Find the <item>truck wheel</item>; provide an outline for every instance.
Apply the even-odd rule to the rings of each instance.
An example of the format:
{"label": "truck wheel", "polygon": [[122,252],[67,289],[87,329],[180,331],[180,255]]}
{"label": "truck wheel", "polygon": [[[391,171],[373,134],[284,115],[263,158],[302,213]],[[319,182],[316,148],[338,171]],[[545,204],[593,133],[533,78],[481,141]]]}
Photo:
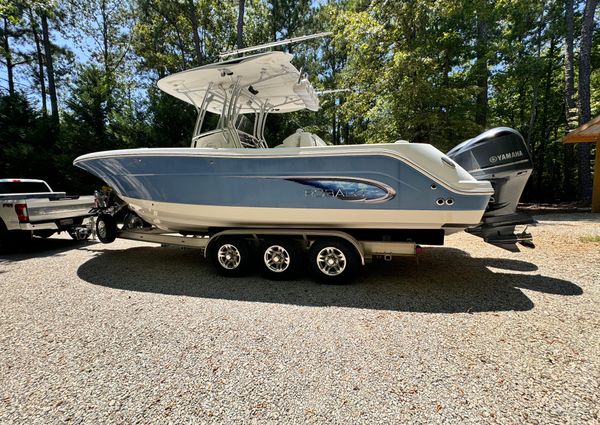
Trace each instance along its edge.
{"label": "truck wheel", "polygon": [[210,247],[210,258],[217,272],[223,276],[230,277],[239,277],[245,275],[249,271],[252,262],[251,253],[247,243],[243,238],[220,238],[213,242]]}
{"label": "truck wheel", "polygon": [[309,252],[309,258],[310,268],[314,278],[322,283],[329,284],[343,284],[348,283],[355,278],[360,266],[360,258],[354,247],[344,241],[336,239],[317,240],[312,246]]}
{"label": "truck wheel", "polygon": [[116,238],[118,230],[116,222],[113,216],[106,214],[100,214],[96,220],[96,234],[99,240],[103,243],[107,244],[113,242]]}
{"label": "truck wheel", "polygon": [[3,235],[0,229],[0,251],[7,253],[12,252],[17,252],[26,247],[31,240],[34,232],[27,230],[18,230],[6,231]]}
{"label": "truck wheel", "polygon": [[260,254],[260,267],[262,275],[269,279],[276,280],[284,280],[292,278],[296,272],[301,261],[301,254],[293,241],[283,240],[267,240],[261,245]]}
{"label": "truck wheel", "polygon": [[0,220],[0,254],[3,253],[8,252],[8,232],[2,220]]}

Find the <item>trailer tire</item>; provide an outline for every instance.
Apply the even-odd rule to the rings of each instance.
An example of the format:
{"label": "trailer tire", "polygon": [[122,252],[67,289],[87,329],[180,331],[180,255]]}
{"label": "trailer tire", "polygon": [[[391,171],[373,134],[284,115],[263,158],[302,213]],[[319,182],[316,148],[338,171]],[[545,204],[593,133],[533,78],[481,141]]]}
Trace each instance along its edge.
{"label": "trailer tire", "polygon": [[302,260],[301,252],[296,245],[293,240],[277,239],[267,239],[261,244],[259,252],[260,267],[261,273],[265,278],[273,280],[287,280],[294,277]]}
{"label": "trailer tire", "polygon": [[101,242],[106,244],[111,243],[116,239],[118,231],[116,221],[114,217],[108,214],[100,214],[96,219],[95,228],[96,226],[96,234],[98,238]]}
{"label": "trailer tire", "polygon": [[348,283],[354,279],[360,268],[360,257],[355,248],[348,243],[339,239],[331,238],[318,240],[314,242],[309,251],[309,262],[311,272],[316,281],[326,284],[344,284]]}
{"label": "trailer tire", "polygon": [[243,238],[227,237],[222,237],[210,243],[209,254],[214,267],[220,275],[228,277],[240,277],[246,275],[250,270],[252,262],[252,258],[251,251],[247,243]]}

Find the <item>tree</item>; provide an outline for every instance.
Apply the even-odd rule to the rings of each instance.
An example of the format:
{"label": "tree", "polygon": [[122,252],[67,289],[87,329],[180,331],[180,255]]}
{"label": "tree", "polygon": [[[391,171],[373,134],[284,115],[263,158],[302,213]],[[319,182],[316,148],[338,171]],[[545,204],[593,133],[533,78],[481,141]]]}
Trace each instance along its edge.
{"label": "tree", "polygon": [[[579,71],[579,124],[581,125],[591,120],[590,80],[591,64],[590,66],[592,44],[591,44],[594,26],[594,14],[599,0],[586,0],[581,31]],[[580,195],[582,200],[586,202],[591,201],[592,191],[592,181],[590,169],[591,153],[591,145],[587,143],[581,143],[578,145],[579,163],[579,175]]]}
{"label": "tree", "polygon": [[48,92],[50,97],[51,109],[51,114],[55,123],[58,124],[59,120],[58,99],[56,90],[56,86],[54,68],[54,64],[53,51],[50,38],[48,22],[48,11],[43,9],[40,11],[42,27],[42,42],[44,49],[46,69],[47,69],[48,83]]}
{"label": "tree", "polygon": [[60,186],[62,182],[61,169],[53,162],[47,159],[55,157],[53,141],[47,136],[51,129],[48,120],[41,118],[39,114],[22,94],[17,91],[14,95],[0,97],[0,175],[7,177],[18,177],[41,178],[56,183]]}
{"label": "tree", "polygon": [[64,168],[67,181],[70,187],[82,190],[91,188],[94,180],[71,167],[74,158],[85,153],[101,150],[109,150],[116,147],[115,137],[110,130],[109,123],[112,114],[118,105],[111,90],[111,85],[108,81],[102,68],[95,65],[89,65],[80,69],[71,90],[72,94],[66,101],[67,109],[64,118],[59,145],[59,161]]}
{"label": "tree", "polygon": [[311,13],[310,15],[312,0],[270,0],[271,10],[271,19],[272,40],[288,38],[294,36],[301,35],[300,30],[310,21]]}
{"label": "tree", "polygon": [[243,40],[243,28],[244,22],[245,0],[239,0],[238,14],[236,38],[237,42],[237,48],[240,49],[244,46]]}
{"label": "tree", "polygon": [[[523,133],[530,145],[536,169],[525,194],[528,200],[553,201],[573,199],[578,177],[590,179],[588,158],[583,144],[578,162],[571,146],[563,146],[561,139],[576,108],[578,86],[580,121],[600,110],[600,33],[594,30],[593,13],[599,0],[517,0],[494,2],[490,0],[416,0],[412,1],[358,0],[239,0],[232,2],[213,0],[137,0],[133,3],[114,0],[70,0],[58,3],[52,0],[0,0],[0,62],[2,83],[12,95],[0,101],[0,160],[1,174],[11,170],[19,154],[38,167],[27,171],[67,180],[73,189],[81,178],[71,166],[72,159],[80,153],[115,147],[188,146],[195,108],[157,90],[156,80],[197,65],[216,62],[223,50],[332,29],[335,37],[275,48],[293,52],[295,66],[308,74],[317,90],[351,89],[320,96],[321,110],[316,114],[301,111],[283,116],[274,113],[267,122],[266,135],[272,146],[300,127],[316,133],[331,143],[380,143],[401,139],[431,143],[444,151],[491,126],[511,126]],[[73,53],[56,41],[64,39],[86,52],[74,62]],[[61,167],[52,167],[40,159],[49,156],[61,158]],[[571,164],[577,163],[580,173],[573,172]],[[52,116],[43,119],[48,108]]]}
{"label": "tree", "polygon": [[201,65],[204,60],[203,49],[201,43],[200,37],[198,33],[199,27],[199,23],[197,13],[197,8],[193,0],[188,0],[188,10],[191,27],[193,38],[194,45],[195,49],[194,49],[196,57],[196,65]]}
{"label": "tree", "polygon": [[7,70],[7,74],[9,93],[10,97],[15,95],[14,72],[13,70],[15,66],[13,62],[12,55],[9,38],[10,38],[9,22],[6,16],[3,19],[3,29],[2,33],[3,45],[3,52],[4,60]]}
{"label": "tree", "polygon": [[34,39],[35,51],[35,55],[37,60],[38,70],[37,68],[38,75],[38,79],[40,86],[41,97],[42,105],[42,115],[45,117],[47,114],[47,109],[46,88],[44,68],[45,64],[44,58],[41,47],[41,41],[39,33],[35,16],[33,11],[31,7],[28,8],[28,13],[31,31]]}
{"label": "tree", "polygon": [[574,49],[573,45],[574,41],[574,23],[573,0],[565,0],[565,50],[564,54],[565,84],[564,94],[565,100],[565,115],[567,126],[567,132],[569,129],[569,123],[576,107],[574,99],[575,90],[574,83],[575,79],[574,74],[573,55]]}
{"label": "tree", "polygon": [[[564,85],[565,109],[565,133],[574,128],[573,122],[573,118],[577,116],[576,105],[574,98],[575,93],[574,58],[574,21],[573,0],[565,0],[565,38],[564,67],[565,78]],[[564,169],[562,187],[564,193],[573,193],[575,189],[572,184],[573,180],[572,176],[575,168],[570,164],[574,164],[574,150],[572,144],[564,144],[563,149],[563,159]]]}
{"label": "tree", "polygon": [[489,101],[490,51],[492,51],[492,31],[496,26],[496,16],[493,4],[485,0],[478,2],[473,2],[474,5],[479,5],[473,8],[472,14],[475,19],[474,51],[475,63],[472,70],[478,90],[476,100],[475,121],[481,128],[485,128],[487,124]]}

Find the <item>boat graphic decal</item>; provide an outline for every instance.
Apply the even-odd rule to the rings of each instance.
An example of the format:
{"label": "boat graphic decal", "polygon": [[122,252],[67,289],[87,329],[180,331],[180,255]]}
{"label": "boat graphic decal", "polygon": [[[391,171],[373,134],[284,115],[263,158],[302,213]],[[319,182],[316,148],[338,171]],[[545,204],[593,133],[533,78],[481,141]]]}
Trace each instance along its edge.
{"label": "boat graphic decal", "polygon": [[385,202],[395,197],[396,193],[394,189],[383,183],[370,180],[347,178],[342,177],[338,178],[327,177],[323,178],[319,177],[289,177],[285,180],[296,182],[308,187],[304,187],[304,196],[310,198],[334,198],[345,201],[354,202],[377,203]]}

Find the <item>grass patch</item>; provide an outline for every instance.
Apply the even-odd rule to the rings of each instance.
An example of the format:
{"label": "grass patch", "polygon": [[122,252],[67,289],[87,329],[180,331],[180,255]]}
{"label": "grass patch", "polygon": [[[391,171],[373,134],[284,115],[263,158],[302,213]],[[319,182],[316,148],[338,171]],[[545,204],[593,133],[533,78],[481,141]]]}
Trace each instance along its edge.
{"label": "grass patch", "polygon": [[590,235],[589,236],[585,236],[578,238],[583,242],[593,242],[600,243],[600,235]]}

